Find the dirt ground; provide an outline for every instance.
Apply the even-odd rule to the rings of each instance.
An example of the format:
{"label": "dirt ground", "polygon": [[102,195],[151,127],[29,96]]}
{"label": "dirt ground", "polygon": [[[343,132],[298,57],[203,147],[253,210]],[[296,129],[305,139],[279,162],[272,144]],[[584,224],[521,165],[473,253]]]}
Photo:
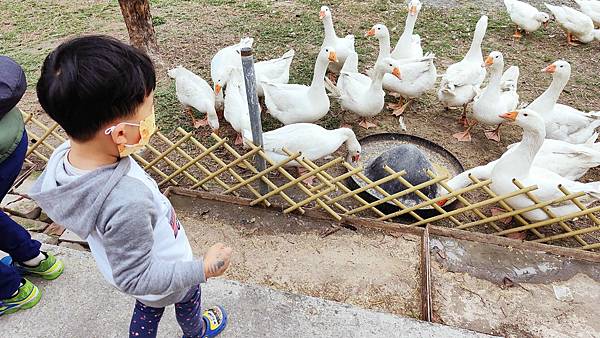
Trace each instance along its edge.
{"label": "dirt ground", "polygon": [[205,201],[199,206],[196,200],[175,196],[170,197],[184,226],[195,254],[200,255],[208,247],[218,241],[232,245],[236,253],[232,265],[224,277],[250,283],[259,284],[278,289],[346,303],[405,316],[418,317],[419,313],[418,301],[419,237],[411,236],[397,239],[379,232],[361,230],[357,232],[345,228],[330,235],[324,240],[321,236],[333,227],[330,222],[316,222],[295,216],[276,213],[259,208],[243,207]]}
{"label": "dirt ground", "polygon": [[[224,277],[248,283],[260,284],[280,290],[309,295],[403,316],[420,317],[420,236],[405,234],[388,235],[380,231],[365,228],[351,229],[344,228],[330,235],[323,237],[332,227],[332,223],[301,216],[284,215],[274,210],[243,206],[175,195],[170,198],[186,231],[195,254],[200,255],[213,243],[221,241],[234,248],[233,263]],[[600,337],[600,326],[596,319],[600,314],[600,267],[594,263],[532,251],[433,236],[430,242],[432,262],[432,292],[434,321],[490,334],[513,337]]]}

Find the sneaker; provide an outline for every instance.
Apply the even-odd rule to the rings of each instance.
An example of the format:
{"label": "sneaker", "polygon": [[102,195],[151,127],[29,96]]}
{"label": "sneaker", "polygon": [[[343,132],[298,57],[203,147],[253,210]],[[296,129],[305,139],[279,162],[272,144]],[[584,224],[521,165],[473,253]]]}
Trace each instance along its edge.
{"label": "sneaker", "polygon": [[205,332],[203,336],[205,338],[215,337],[223,331],[227,324],[227,314],[224,309],[220,306],[214,306],[214,307],[207,309],[203,312],[203,319],[205,322]]}
{"label": "sneaker", "polygon": [[4,299],[0,299],[0,316],[6,314],[11,314],[23,309],[28,309],[33,307],[40,301],[41,297],[41,293],[37,287],[32,283],[26,279],[23,279],[22,285],[19,287],[17,295],[13,296],[12,298]]}
{"label": "sneaker", "polygon": [[36,266],[34,267],[27,266],[23,264],[16,264],[19,269],[25,274],[34,275],[42,278],[48,280],[53,280],[60,276],[64,270],[64,266],[62,262],[58,259],[51,253],[41,252],[47,257]]}

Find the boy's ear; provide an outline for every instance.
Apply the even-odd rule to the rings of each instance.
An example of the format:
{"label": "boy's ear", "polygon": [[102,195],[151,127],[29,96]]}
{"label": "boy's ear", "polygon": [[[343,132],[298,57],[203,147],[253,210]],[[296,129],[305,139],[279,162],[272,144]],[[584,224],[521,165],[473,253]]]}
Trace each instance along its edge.
{"label": "boy's ear", "polygon": [[127,137],[125,133],[125,125],[123,124],[117,124],[114,129],[110,135],[114,143],[118,145],[125,144],[127,144]]}

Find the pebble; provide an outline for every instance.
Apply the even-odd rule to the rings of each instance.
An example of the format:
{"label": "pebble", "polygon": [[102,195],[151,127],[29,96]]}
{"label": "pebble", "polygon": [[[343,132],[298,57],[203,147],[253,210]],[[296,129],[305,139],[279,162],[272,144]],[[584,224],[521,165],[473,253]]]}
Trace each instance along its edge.
{"label": "pebble", "polygon": [[50,235],[57,236],[61,236],[65,230],[64,226],[60,225],[56,223],[53,223],[49,225],[44,232],[45,234]]}

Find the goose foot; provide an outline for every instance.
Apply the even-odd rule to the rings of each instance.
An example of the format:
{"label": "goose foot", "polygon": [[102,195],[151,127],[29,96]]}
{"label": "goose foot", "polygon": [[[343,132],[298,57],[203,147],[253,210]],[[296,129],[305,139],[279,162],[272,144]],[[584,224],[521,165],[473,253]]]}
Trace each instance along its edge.
{"label": "goose foot", "polygon": [[[308,186],[313,186],[314,181],[315,177],[314,176],[310,176],[306,178],[301,181]],[[308,171],[308,170],[302,167],[297,167],[298,175],[299,177],[309,172]]]}
{"label": "goose foot", "polygon": [[572,46],[578,46],[580,45],[573,36],[571,32],[567,33],[567,43]]}
{"label": "goose foot", "polygon": [[[490,208],[491,214],[493,216],[501,215],[507,212],[505,209],[494,207]],[[512,217],[507,217],[505,218],[499,219],[500,222],[504,224],[508,224],[512,221]]]}
{"label": "goose foot", "polygon": [[472,138],[471,139],[470,128],[467,128],[465,131],[453,134],[452,136],[461,142],[471,142]]}
{"label": "goose foot", "polygon": [[338,75],[334,73],[330,73],[332,72],[328,73],[327,78],[328,76],[329,80],[335,84],[337,84]]}
{"label": "goose foot", "polygon": [[344,123],[340,125],[340,128],[347,128],[352,129],[352,125],[345,123]]}
{"label": "goose foot", "polygon": [[516,29],[515,30],[515,34],[514,32],[513,36],[517,41],[521,39],[522,35],[519,30],[518,25]]}
{"label": "goose foot", "polygon": [[396,109],[393,110],[392,115],[397,117],[403,115],[403,114],[408,106],[412,103],[412,100],[409,99],[407,102],[400,107]]}
{"label": "goose foot", "polygon": [[477,121],[474,121],[473,124],[467,126],[466,130],[462,132],[456,133],[452,135],[455,138],[459,141],[462,142],[469,142],[472,140],[471,136],[470,131],[477,123]]}
{"label": "goose foot", "polygon": [[364,119],[359,122],[359,126],[364,127],[362,128],[368,129],[372,127],[377,127],[377,125],[371,122],[366,119]]}
{"label": "goose foot", "polygon": [[466,112],[468,103],[463,105],[463,110],[461,116],[458,121],[459,125],[460,124],[464,126],[462,127],[469,128],[469,121],[467,117],[467,113]]}
{"label": "goose foot", "polygon": [[400,93],[394,92],[390,92],[389,95],[395,98],[400,98],[402,97]]}
{"label": "goose foot", "polygon": [[189,115],[191,119],[193,127],[197,129],[200,127],[209,125],[208,124],[208,116],[204,116],[206,117],[203,119],[196,119],[194,115],[193,111],[191,107],[187,107],[186,109],[185,107],[185,113]]}
{"label": "goose foot", "polygon": [[467,117],[463,115],[459,118],[458,123],[462,125],[463,127],[468,128],[469,124],[470,125],[469,121]]}
{"label": "goose foot", "polygon": [[521,231],[523,232],[518,232],[507,234],[506,237],[509,238],[519,240],[524,240],[526,237],[527,236],[525,231]]}
{"label": "goose foot", "polygon": [[490,130],[485,130],[484,133],[487,138],[494,141],[499,142],[500,142],[500,136],[499,132],[500,124],[496,129]]}
{"label": "goose foot", "polygon": [[237,133],[236,140],[235,138],[234,144],[237,145],[241,145],[245,142],[243,142],[243,138],[241,133]]}
{"label": "goose foot", "polygon": [[396,103],[388,103],[387,106],[388,109],[395,110],[401,108],[403,105],[403,98],[402,96],[398,96],[398,102]]}

